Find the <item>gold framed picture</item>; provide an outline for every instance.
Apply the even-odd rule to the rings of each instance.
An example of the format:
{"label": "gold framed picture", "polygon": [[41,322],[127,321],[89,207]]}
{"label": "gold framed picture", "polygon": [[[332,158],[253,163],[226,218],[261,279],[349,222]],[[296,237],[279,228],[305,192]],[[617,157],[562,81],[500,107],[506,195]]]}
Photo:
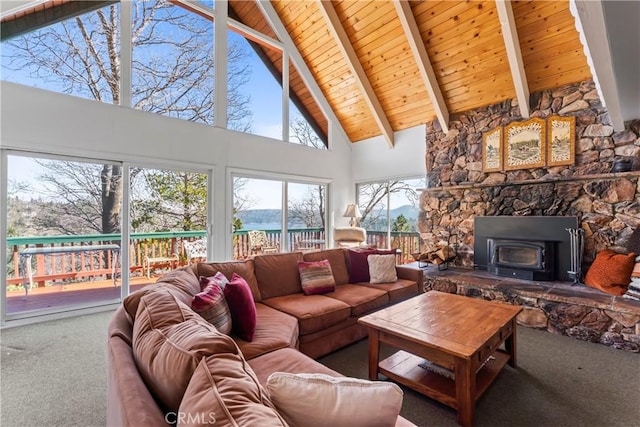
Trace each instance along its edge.
{"label": "gold framed picture", "polygon": [[547,139],[547,166],[573,165],[575,162],[575,116],[568,117],[552,116],[547,119],[548,138]]}
{"label": "gold framed picture", "polygon": [[483,142],[482,149],[483,153],[482,162],[482,172],[488,172],[501,171],[503,167],[503,152],[502,148],[503,134],[502,126],[497,128],[483,133]]}
{"label": "gold framed picture", "polygon": [[505,170],[512,170],[530,168],[536,168],[545,166],[546,156],[545,142],[546,138],[546,123],[544,119],[536,118],[532,118],[526,121],[511,123],[504,128],[505,139],[504,166]]}

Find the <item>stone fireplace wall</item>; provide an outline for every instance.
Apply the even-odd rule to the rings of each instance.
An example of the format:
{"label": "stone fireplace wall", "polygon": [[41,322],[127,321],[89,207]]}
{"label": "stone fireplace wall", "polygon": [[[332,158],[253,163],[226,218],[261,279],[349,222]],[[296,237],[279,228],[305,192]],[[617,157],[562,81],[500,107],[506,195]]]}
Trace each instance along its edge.
{"label": "stone fireplace wall", "polygon": [[[427,124],[426,151],[426,164],[428,187],[422,192],[419,225],[421,237],[421,250],[426,251],[442,242],[459,243],[456,265],[470,267],[474,266],[473,247],[473,233],[474,217],[478,215],[512,215],[577,216],[581,225],[585,230],[585,265],[591,264],[596,252],[606,248],[623,251],[629,237],[635,228],[640,227],[640,120],[626,123],[624,131],[614,132],[608,113],[602,105],[592,80],[559,88],[536,93],[531,96],[532,117],[546,118],[552,115],[576,116],[575,145],[576,160],[575,165],[488,173],[482,173],[482,133],[521,119],[515,100],[451,116],[449,134],[442,132],[437,121]],[[632,172],[610,173],[614,161],[620,158],[634,158]]]}

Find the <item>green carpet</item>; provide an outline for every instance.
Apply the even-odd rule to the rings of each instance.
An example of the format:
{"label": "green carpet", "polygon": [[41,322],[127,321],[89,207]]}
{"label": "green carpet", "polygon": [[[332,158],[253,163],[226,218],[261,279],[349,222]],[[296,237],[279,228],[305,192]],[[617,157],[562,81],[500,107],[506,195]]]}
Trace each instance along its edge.
{"label": "green carpet", "polygon": [[[640,359],[639,355],[540,331],[518,327],[519,368],[507,367],[476,405],[476,426],[637,426],[640,422]],[[0,423],[3,427],[16,426],[105,426],[106,364],[106,338],[107,324],[112,311],[8,329],[0,331],[1,354],[0,367]],[[420,426],[456,426],[456,413],[447,407],[403,387],[405,393],[402,415]],[[321,362],[344,374],[362,378],[367,376],[367,345],[365,340],[322,358]]]}

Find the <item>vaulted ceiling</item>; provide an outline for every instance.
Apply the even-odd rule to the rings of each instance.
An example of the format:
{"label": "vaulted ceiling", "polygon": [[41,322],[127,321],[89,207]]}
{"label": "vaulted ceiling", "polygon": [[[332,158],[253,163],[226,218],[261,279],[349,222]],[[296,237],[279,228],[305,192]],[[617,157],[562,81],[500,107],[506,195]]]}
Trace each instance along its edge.
{"label": "vaulted ceiling", "polygon": [[[349,139],[354,142],[381,135],[393,146],[393,132],[438,119],[443,129],[447,130],[450,115],[516,98],[524,118],[529,114],[529,94],[593,78],[568,0],[404,1],[363,1],[345,0],[323,1],[273,0],[269,4],[276,13]],[[261,7],[252,0],[229,0],[229,15],[250,27],[276,38]],[[326,119],[295,68],[292,74],[292,91],[320,127],[326,132]],[[281,66],[281,55],[265,49],[263,53],[278,70]],[[44,2],[50,6],[68,3],[62,0]],[[4,15],[3,28],[10,17]]]}
{"label": "vaulted ceiling", "polygon": [[[458,1],[395,2],[391,1],[342,1],[327,2],[293,1],[276,1],[272,3],[350,139],[357,141],[387,133],[387,140],[394,138],[386,129],[397,131],[436,119],[440,115],[445,122],[449,115],[515,98],[519,90],[529,93],[591,78],[591,74],[568,1]],[[511,44],[505,41],[504,32],[516,36]],[[521,64],[518,70],[518,58],[509,57],[510,50],[520,57]],[[499,4],[511,10],[504,13],[498,11]]]}

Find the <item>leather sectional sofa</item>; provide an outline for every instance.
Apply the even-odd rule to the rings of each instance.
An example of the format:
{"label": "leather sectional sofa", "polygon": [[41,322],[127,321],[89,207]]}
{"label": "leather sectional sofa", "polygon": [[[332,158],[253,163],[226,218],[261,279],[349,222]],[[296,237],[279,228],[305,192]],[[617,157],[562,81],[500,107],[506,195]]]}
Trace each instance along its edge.
{"label": "leather sectional sofa", "polygon": [[[174,422],[180,413],[216,413],[216,425],[225,425],[225,418],[232,425],[278,425],[282,420],[265,391],[266,380],[273,372],[318,373],[336,376],[342,375],[313,360],[365,337],[367,332],[357,321],[360,316],[422,293],[422,270],[396,265],[397,282],[374,284],[365,282],[349,283],[350,253],[347,249],[330,249],[305,253],[297,252],[257,256],[250,260],[213,263],[198,263],[172,272],[126,298],[111,320],[108,333],[108,369],[107,424],[111,426],[165,425]],[[219,271],[229,278],[235,273],[243,277],[251,289],[257,313],[257,325],[251,343],[232,334],[228,336],[219,332],[191,309],[191,300],[200,290],[199,276],[212,276]],[[320,295],[303,295],[297,262],[328,260],[336,283],[336,291]],[[413,425],[399,416],[396,425]],[[196,420],[192,420],[178,425],[194,425]]]}

